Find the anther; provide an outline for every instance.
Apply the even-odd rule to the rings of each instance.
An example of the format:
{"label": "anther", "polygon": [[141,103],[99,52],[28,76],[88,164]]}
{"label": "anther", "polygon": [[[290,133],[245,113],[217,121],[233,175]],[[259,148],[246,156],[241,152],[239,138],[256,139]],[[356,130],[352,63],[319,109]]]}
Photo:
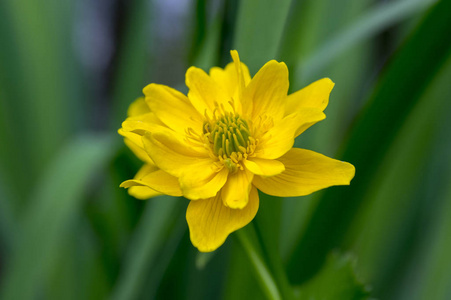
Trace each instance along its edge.
{"label": "anther", "polygon": [[[251,136],[248,123],[239,116],[231,112],[225,112],[222,104],[215,103],[215,108],[213,111],[213,119],[206,118],[206,121],[203,126],[203,136],[212,151],[212,154],[219,158],[222,164],[227,167],[231,171],[236,171],[241,165],[240,161],[247,158],[249,154],[252,155],[255,148],[255,140]],[[229,104],[233,105],[233,102]]]}

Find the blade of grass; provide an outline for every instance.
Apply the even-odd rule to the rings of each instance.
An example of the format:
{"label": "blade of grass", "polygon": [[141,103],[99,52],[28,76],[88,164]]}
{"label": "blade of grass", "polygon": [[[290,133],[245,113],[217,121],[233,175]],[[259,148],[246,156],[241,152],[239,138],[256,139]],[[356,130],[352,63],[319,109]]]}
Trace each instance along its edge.
{"label": "blade of grass", "polygon": [[[446,126],[439,127],[440,134],[434,133],[436,140],[435,147],[430,152],[417,185],[411,191],[415,202],[409,203],[410,207],[417,202],[416,209],[417,213],[411,218],[409,231],[398,239],[391,242],[394,252],[398,255],[397,260],[392,260],[391,273],[383,278],[379,279],[380,298],[393,297],[400,300],[405,299],[413,300],[428,299],[447,299],[451,294],[450,284],[451,280],[450,265],[451,261],[449,257],[450,245],[449,241],[450,225],[449,210],[450,204],[449,183],[451,179],[451,161],[448,154],[451,145],[449,137],[450,123],[448,118],[442,121]],[[400,248],[401,241],[407,235],[413,236]],[[391,262],[383,262],[387,265]]]}
{"label": "blade of grass", "polygon": [[[312,149],[328,156],[334,157],[348,127],[349,120],[356,112],[349,107],[358,107],[362,93],[368,85],[369,74],[374,67],[375,61],[373,47],[369,42],[364,42],[349,49],[345,54],[340,56],[320,72],[319,76],[311,80],[327,77],[331,78],[335,83],[326,112],[327,119],[315,125],[296,139],[295,147]],[[301,57],[307,57],[332,36],[367,10],[370,0],[357,1],[347,0],[340,1],[326,0],[297,2],[294,6],[294,11],[290,9],[290,19],[287,25],[287,33],[284,38],[281,55],[283,61],[286,61],[289,68],[294,68]],[[285,262],[295,247],[296,239],[304,229],[309,218],[321,195],[321,191],[308,196],[284,199],[281,232],[281,253]],[[302,81],[302,87],[310,83],[310,79],[305,77],[298,79],[290,72],[290,82],[292,87]]]}
{"label": "blade of grass", "polygon": [[295,75],[299,82],[296,82],[296,86],[301,86],[306,77],[311,78],[322,68],[323,68],[354,46],[364,40],[367,40],[391,26],[428,8],[438,1],[436,0],[400,0],[392,2],[385,2],[376,6],[363,15],[357,20],[327,41],[309,56],[301,59]]}
{"label": "blade of grass", "polygon": [[250,224],[248,226],[240,230],[235,233],[236,237],[238,238],[243,249],[248,257],[250,263],[261,287],[268,299],[282,299],[282,297],[278,286],[273,276],[269,270],[261,254],[261,250],[256,249],[256,243],[251,238],[250,229]]}
{"label": "blade of grass", "polygon": [[83,192],[95,173],[109,162],[116,146],[110,136],[101,136],[83,135],[67,144],[42,176],[35,189],[30,200],[30,205],[27,211],[23,216],[23,226],[14,248],[13,256],[7,267],[0,295],[2,299],[30,299],[37,295],[37,291],[47,276],[60,245],[65,236],[67,230],[74,221],[79,213],[83,199]]}
{"label": "blade of grass", "polygon": [[[25,99],[26,92],[23,86],[23,62],[18,51],[19,47],[14,27],[13,17],[10,12],[6,1],[0,2],[0,40],[2,45],[0,48],[0,140],[5,141],[0,148],[0,162],[1,168],[9,175],[1,181],[8,187],[15,198],[10,204],[14,212],[18,212],[20,208],[21,200],[27,197],[28,190],[21,187],[20,183],[31,179],[30,168],[32,164],[32,155],[26,152],[30,147],[30,139],[31,131],[25,117],[22,112],[27,109],[27,105],[26,101],[17,101],[17,99]],[[20,122],[12,122],[19,119],[23,120]],[[12,199],[5,198],[4,202]]]}
{"label": "blade of grass", "polygon": [[[451,108],[448,100],[451,95],[451,90],[449,86],[449,77],[451,73],[451,56],[442,72],[441,71],[423,96],[413,112],[409,116],[384,159],[380,164],[380,169],[363,200],[363,205],[347,237],[348,243],[354,243],[354,250],[358,254],[360,273],[371,281],[375,291],[386,290],[401,285],[395,279],[401,277],[399,265],[413,250],[414,246],[407,243],[411,232],[418,231],[417,224],[422,223],[422,227],[427,227],[427,221],[420,221],[418,210],[423,205],[435,206],[431,193],[427,193],[430,199],[426,200],[422,196],[425,192],[425,180],[429,172],[427,171],[432,162],[432,157],[441,156],[436,154],[435,148],[448,146],[439,135],[447,121],[447,113]],[[432,189],[440,189],[438,179]],[[394,293],[392,290],[386,294]],[[422,237],[418,235],[417,240]]]}
{"label": "blade of grass", "polygon": [[28,165],[27,180],[32,179],[53,155],[70,131],[70,122],[78,113],[78,109],[68,110],[70,104],[76,103],[79,87],[77,77],[72,76],[73,64],[75,59],[71,50],[71,36],[70,16],[72,3],[65,1],[47,1],[42,3],[38,1],[29,1],[25,4],[21,1],[8,0],[5,5],[5,10],[9,14],[16,43],[21,69],[19,78],[24,98],[16,102],[22,102],[24,109],[14,112],[24,125],[26,130],[23,134],[28,139],[26,146],[34,151],[27,152],[32,162]]}
{"label": "blade of grass", "polygon": [[[451,295],[451,257],[449,254],[451,250],[451,187],[449,186],[442,196],[443,202],[442,208],[437,210],[438,218],[437,216],[438,221],[436,226],[432,232],[433,238],[432,242],[426,253],[425,258],[423,275],[421,281],[420,290],[414,294],[419,295],[418,299],[448,299]],[[451,175],[447,177],[451,180]]]}
{"label": "blade of grass", "polygon": [[155,262],[158,253],[175,220],[182,215],[179,203],[182,199],[167,196],[163,196],[156,199],[152,199],[148,202],[143,216],[133,236],[127,251],[127,255],[124,262],[124,269],[120,274],[115,288],[113,292],[112,299],[134,299],[138,296],[140,291],[142,291],[143,285],[146,281],[146,275],[149,269]]}
{"label": "blade of grass", "polygon": [[207,31],[206,35],[205,35],[203,47],[200,48],[198,53],[197,53],[194,65],[205,70],[207,70],[213,66],[219,60],[220,46],[221,32],[223,24],[221,23],[223,22],[221,13],[218,12],[212,24]]}
{"label": "blade of grass", "polygon": [[251,73],[253,73],[266,62],[275,58],[281,41],[286,19],[291,5],[291,0],[272,1],[273,0],[248,0],[246,1],[241,1],[239,7],[235,30],[234,47],[239,53],[242,60],[247,64],[250,69]]}
{"label": "blade of grass", "polygon": [[294,295],[283,266],[280,254],[280,246],[278,242],[280,234],[280,227],[281,223],[280,219],[282,207],[282,199],[280,199],[260,193],[259,197],[261,201],[258,214],[253,222],[258,239],[261,246],[263,257],[268,265],[269,269],[273,275],[280,290],[283,299],[294,299]]}
{"label": "blade of grass", "polygon": [[112,128],[116,128],[120,127],[120,122],[125,119],[128,106],[137,98],[142,96],[142,90],[147,82],[151,55],[149,54],[152,37],[148,22],[153,3],[153,1],[135,0],[129,3],[129,11],[127,15],[127,20],[121,45],[118,56],[118,62],[115,74],[113,96],[113,108],[111,124]]}
{"label": "blade of grass", "polygon": [[167,241],[161,249],[158,258],[152,266],[147,274],[146,278],[146,282],[142,291],[141,290],[141,295],[144,295],[149,298],[157,298],[157,292],[162,283],[164,276],[165,276],[171,262],[179,248],[182,243],[183,238],[187,231],[187,227],[186,222],[184,218],[178,218],[175,225],[168,238]]}
{"label": "blade of grass", "polygon": [[[393,60],[378,84],[370,102],[353,127],[344,152],[343,160],[353,163],[357,168],[356,176],[350,187],[341,187],[331,188],[326,191],[315,212],[288,266],[291,278],[297,282],[304,281],[317,271],[329,251],[340,244],[359,207],[381,161],[401,126],[412,109],[447,57],[451,49],[451,20],[446,12],[451,10],[451,1],[443,1],[436,4],[411,37]],[[383,115],[383,120],[390,120],[385,122],[380,122]]]}
{"label": "blade of grass", "polygon": [[234,239],[230,249],[230,258],[228,262],[229,267],[227,269],[227,273],[224,287],[223,300],[236,300],[259,299],[265,299],[266,297],[264,290],[260,286],[257,276],[254,275],[254,271],[251,266],[250,268],[248,256],[244,251],[238,240]]}
{"label": "blade of grass", "polygon": [[190,53],[188,61],[192,62],[201,49],[203,49],[203,43],[205,42],[206,34],[208,26],[207,13],[207,4],[205,0],[196,0],[193,5],[194,7],[195,5],[194,12],[192,15],[193,19],[192,22],[194,25],[192,40],[192,44],[191,46]]}
{"label": "blade of grass", "polygon": [[5,176],[3,170],[0,169],[0,224],[0,239],[4,245],[1,246],[7,248],[12,246],[13,241],[15,237],[14,232],[18,228],[14,221],[16,218],[14,211],[11,206],[15,199],[12,194],[8,185],[3,183],[8,182],[4,180]]}
{"label": "blade of grass", "polygon": [[68,300],[75,299],[107,299],[111,287],[106,274],[104,251],[98,248],[98,242],[94,237],[89,224],[84,216],[80,216],[72,227],[69,233],[65,235],[57,253],[52,257],[53,265],[44,288],[46,299],[63,299]]}
{"label": "blade of grass", "polygon": [[[13,233],[14,221],[16,218],[16,211],[14,205],[17,201],[18,195],[13,193],[14,188],[17,188],[17,176],[13,176],[18,173],[12,171],[17,167],[18,169],[22,165],[14,154],[14,147],[10,147],[11,143],[4,142],[0,150],[0,200],[0,235],[1,239],[4,243],[6,248],[10,246],[14,237]],[[0,108],[0,141],[10,141],[11,133],[6,130],[9,119],[2,101]],[[0,78],[0,99],[5,99],[5,94],[3,88],[2,81]],[[0,64],[0,70],[2,69],[1,62]]]}

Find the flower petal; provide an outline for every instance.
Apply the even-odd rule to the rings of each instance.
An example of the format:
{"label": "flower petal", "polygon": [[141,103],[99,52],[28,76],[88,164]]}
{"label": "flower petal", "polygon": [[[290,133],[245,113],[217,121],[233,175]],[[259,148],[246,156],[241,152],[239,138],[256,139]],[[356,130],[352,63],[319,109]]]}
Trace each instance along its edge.
{"label": "flower petal", "polygon": [[140,200],[147,200],[147,199],[162,195],[162,193],[160,193],[146,186],[133,186],[129,188],[128,189],[128,194],[133,197]]}
{"label": "flower petal", "polygon": [[131,104],[130,105],[128,109],[127,114],[128,117],[132,117],[148,113],[150,112],[150,110],[147,104],[144,99],[144,97],[139,97]]}
{"label": "flower petal", "polygon": [[321,189],[336,185],[349,185],[351,180],[354,176],[355,172],[354,166],[349,163],[333,159],[312,151],[303,149],[294,148],[278,159],[285,165],[286,170],[280,174],[272,177],[263,178],[259,176],[255,176],[253,183],[256,187],[266,194],[283,197],[290,197],[307,195]]}
{"label": "flower petal", "polygon": [[156,170],[148,173],[141,177],[135,176],[135,179],[124,181],[120,186],[125,188],[135,186],[145,186],[150,188],[160,193],[172,196],[182,196],[182,192],[180,188],[179,183],[177,178],[167,173],[162,170]]}
{"label": "flower petal", "polygon": [[146,132],[142,139],[146,151],[159,168],[176,177],[181,177],[184,173],[189,174],[194,173],[201,167],[203,168],[214,165],[213,159],[208,156],[208,154],[204,148],[196,148],[189,144],[184,143],[176,137],[166,132]]}
{"label": "flower petal", "polygon": [[190,67],[186,73],[186,84],[189,89],[188,96],[189,100],[199,113],[204,116],[206,112],[212,113],[216,107],[223,107],[228,112],[233,112],[233,109],[229,103],[230,99],[225,91],[209,76],[201,69],[194,67]]}
{"label": "flower petal", "polygon": [[317,108],[323,111],[327,107],[329,100],[329,96],[335,84],[328,78],[323,78],[312,83],[306,87],[294,93],[289,95],[286,100],[285,109],[285,114],[287,115],[296,112],[302,108],[311,107]]}
{"label": "flower petal", "polygon": [[245,64],[241,63],[239,60],[238,54],[232,50],[231,53],[234,61],[228,64],[224,69],[217,67],[212,67],[209,72],[210,76],[218,85],[222,87],[223,91],[227,94],[227,98],[232,100],[236,113],[242,114],[242,108],[241,103],[242,93],[245,86],[249,83],[251,79],[248,68]]}
{"label": "flower petal", "polygon": [[144,147],[142,143],[142,136],[132,132],[128,132],[124,131],[121,129],[119,129],[118,133],[124,136],[124,142],[127,146],[140,160],[149,164],[154,164],[152,160],[145,150],[144,151]]}
{"label": "flower petal", "polygon": [[[160,195],[162,195],[162,193],[156,191],[146,186],[132,186],[128,188],[128,191],[129,195],[141,200],[146,200],[153,197]],[[144,164],[137,173],[134,178],[138,179],[148,174],[157,170],[159,169],[154,165],[152,164]],[[121,185],[121,186],[125,183],[122,183]]]}
{"label": "flower petal", "polygon": [[252,157],[244,161],[244,164],[249,171],[256,175],[267,176],[273,176],[279,174],[285,170],[285,166],[280,161],[271,159],[264,159],[256,157]]}
{"label": "flower petal", "polygon": [[[256,120],[259,116],[268,115],[272,117],[276,120],[280,119],[284,113],[284,105],[288,90],[289,85],[288,76],[288,70],[286,64],[272,60],[265,64],[257,73],[253,78],[243,93],[243,107],[248,107],[248,101],[252,102],[252,110],[251,119]],[[247,111],[243,110],[244,114]]]}
{"label": "flower petal", "polygon": [[245,64],[240,62],[238,57],[232,54],[234,61],[228,64],[224,69],[217,67],[212,67],[209,73],[211,78],[226,91],[229,97],[235,97],[236,93],[239,88],[240,82],[242,82],[243,88],[249,83],[251,79],[248,68]]}
{"label": "flower petal", "polygon": [[296,113],[288,115],[278,122],[261,137],[257,137],[260,141],[257,154],[258,158],[273,159],[279,158],[292,148],[296,136],[304,131],[309,127],[319,121],[324,119],[325,117],[324,113],[317,109],[313,108],[305,108]]}
{"label": "flower petal", "polygon": [[226,168],[223,168],[219,171],[215,170],[211,164],[206,163],[204,166],[199,165],[194,168],[180,177],[179,180],[181,188],[185,197],[191,200],[205,199],[207,198],[214,197],[227,181],[228,172]]}
{"label": "flower petal", "polygon": [[238,93],[238,97],[241,98],[244,91],[244,88],[248,85],[251,80],[251,79],[248,68],[245,64],[241,63],[238,53],[236,50],[231,50],[230,53],[233,60],[234,68],[235,66],[235,71],[237,78]]}
{"label": "flower petal", "polygon": [[122,130],[128,132],[132,132],[136,133],[143,136],[145,132],[148,131],[152,132],[162,130],[169,130],[164,123],[163,123],[156,117],[154,113],[150,112],[143,115],[135,116],[127,118],[122,124]]}
{"label": "flower petal", "polygon": [[157,118],[170,128],[180,133],[184,134],[187,128],[191,128],[200,133],[202,132],[202,117],[191,104],[185,95],[176,90],[164,85],[150,84],[145,87],[143,91],[146,96],[146,101],[148,105]]}
{"label": "flower petal", "polygon": [[[134,177],[134,180],[139,180],[147,175],[152,173],[158,170],[158,167],[153,164],[144,164],[139,170]],[[131,180],[128,180],[121,183],[120,187],[127,188],[131,186],[133,185],[126,184],[124,183]]]}
{"label": "flower petal", "polygon": [[188,207],[186,217],[190,231],[190,238],[193,244],[200,252],[209,252],[215,250],[224,243],[229,234],[243,227],[253,220],[256,214],[259,206],[259,202],[258,193],[255,187],[252,187],[249,196],[249,203],[242,209],[232,209],[224,206],[220,192],[215,197],[207,199],[195,201],[191,201]]}
{"label": "flower petal", "polygon": [[[327,117],[324,113],[319,110],[315,108],[303,108],[297,112],[297,118],[300,119],[294,136],[297,137],[310,127],[320,121],[324,120]],[[293,124],[294,125],[297,123]]]}
{"label": "flower petal", "polygon": [[224,205],[233,209],[243,209],[247,205],[249,198],[249,193],[251,189],[252,185],[252,180],[254,176],[252,173],[245,169],[246,170],[240,170],[235,173],[228,176],[227,181],[221,191],[221,194]]}

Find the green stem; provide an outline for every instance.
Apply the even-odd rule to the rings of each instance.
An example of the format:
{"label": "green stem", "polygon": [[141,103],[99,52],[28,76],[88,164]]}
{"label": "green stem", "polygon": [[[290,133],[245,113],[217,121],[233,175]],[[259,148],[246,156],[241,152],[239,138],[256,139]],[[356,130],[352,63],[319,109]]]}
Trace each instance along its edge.
{"label": "green stem", "polygon": [[244,228],[237,231],[236,235],[245,252],[248,256],[250,262],[257,277],[258,281],[269,299],[282,299],[281,295],[276,282],[273,277],[263,259],[261,255],[257,250],[254,243],[250,239],[249,235],[248,228]]}
{"label": "green stem", "polygon": [[257,217],[253,223],[255,227],[256,234],[260,243],[264,258],[268,264],[270,269],[274,275],[277,282],[276,282],[284,299],[290,300],[295,298],[293,292],[293,291],[288,279],[279,254],[278,247],[271,247],[269,237],[263,234],[262,226],[259,225],[263,220]]}

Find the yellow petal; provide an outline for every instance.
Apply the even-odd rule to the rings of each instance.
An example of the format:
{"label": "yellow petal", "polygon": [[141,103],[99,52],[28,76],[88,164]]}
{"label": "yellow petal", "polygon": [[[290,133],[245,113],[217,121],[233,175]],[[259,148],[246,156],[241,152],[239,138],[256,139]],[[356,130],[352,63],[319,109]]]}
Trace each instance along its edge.
{"label": "yellow petal", "polygon": [[202,117],[193,107],[186,96],[178,91],[167,86],[155,84],[150,84],[145,87],[143,91],[146,96],[146,101],[148,105],[157,118],[170,128],[180,133],[185,134],[187,128],[191,128],[200,133],[202,132]]}
{"label": "yellow petal", "polygon": [[132,117],[148,113],[150,112],[149,106],[148,108],[146,101],[145,103],[144,97],[141,97],[137,99],[129,106],[127,113],[127,117]]}
{"label": "yellow petal", "polygon": [[325,119],[326,115],[317,109],[315,108],[302,108],[304,109],[300,109],[297,113],[297,117],[299,121],[299,122],[292,125],[297,125],[297,128],[294,136],[296,137],[298,136],[310,127],[320,121]]}
{"label": "yellow petal", "polygon": [[188,207],[186,216],[190,232],[190,238],[193,244],[200,252],[208,252],[213,251],[223,244],[230,233],[243,227],[253,220],[256,214],[259,206],[258,192],[253,186],[250,192],[248,205],[242,209],[232,209],[225,206],[224,205],[219,192],[215,197],[203,200],[191,201]]}
{"label": "yellow petal", "polygon": [[162,193],[160,193],[146,186],[133,186],[129,188],[128,189],[128,194],[131,196],[140,200],[146,200],[150,198],[152,198],[156,196],[162,195]]}
{"label": "yellow petal", "polygon": [[203,117],[206,111],[211,114],[217,106],[223,107],[228,112],[233,112],[233,108],[229,104],[230,99],[220,85],[219,85],[201,69],[194,67],[190,67],[186,73],[186,84],[189,89],[188,96],[191,103]]}
{"label": "yellow petal", "polygon": [[264,159],[256,157],[252,157],[244,161],[244,164],[246,168],[254,174],[256,175],[267,176],[273,176],[279,174],[285,170],[284,164],[280,162],[281,161],[270,159]]}
{"label": "yellow petal", "polygon": [[238,91],[239,92],[238,96],[241,98],[243,92],[245,87],[248,85],[251,79],[250,76],[247,66],[242,63],[241,62],[237,51],[235,50],[231,50],[230,52],[232,57],[235,70],[235,73],[237,77],[237,81]]}
{"label": "yellow petal", "polygon": [[214,197],[227,181],[227,176],[228,172],[226,168],[222,169],[218,172],[213,165],[209,162],[205,161],[205,165],[198,165],[182,175],[179,179],[180,185],[182,190],[185,197],[191,200],[205,199],[207,198]]}
{"label": "yellow petal", "polygon": [[244,208],[247,204],[249,199],[249,193],[251,189],[252,185],[253,174],[247,170],[238,170],[237,172],[228,176],[227,181],[221,191],[223,201],[224,205],[233,209],[240,209]]}
{"label": "yellow petal", "polygon": [[[139,180],[145,176],[154,172],[158,170],[158,167],[153,164],[144,164],[139,170],[134,177],[134,179]],[[122,185],[125,183],[121,183],[120,187],[126,187]]]}
{"label": "yellow petal", "polygon": [[127,146],[135,155],[137,157],[142,161],[150,164],[154,164],[152,160],[145,150],[141,140],[142,136],[134,133],[132,132],[126,132],[120,129],[119,133],[124,136],[124,142]]}
{"label": "yellow petal", "polygon": [[142,135],[148,131],[152,132],[162,130],[169,130],[164,123],[163,123],[156,117],[154,113],[150,112],[143,115],[136,116],[127,118],[122,124],[122,131],[133,132]]}
{"label": "yellow petal", "polygon": [[258,189],[267,194],[277,196],[284,197],[303,196],[324,188],[336,185],[349,185],[351,180],[354,176],[355,172],[354,166],[349,163],[333,159],[312,151],[303,149],[294,148],[278,159],[285,165],[285,171],[278,175],[271,177],[264,178],[259,176],[254,177],[253,183]]}
{"label": "yellow petal", "polygon": [[174,136],[164,132],[159,132],[153,133],[147,132],[142,139],[145,149],[154,162],[159,168],[176,177],[180,177],[184,174],[191,174],[202,168],[215,165],[213,159],[208,156],[208,154],[204,148],[196,148],[189,144],[185,144]]}
{"label": "yellow petal", "polygon": [[173,196],[182,196],[182,192],[180,188],[179,183],[177,178],[167,173],[162,170],[156,170],[141,177],[136,176],[135,179],[125,181],[119,186],[126,188],[134,186],[145,186],[150,188],[162,194]]}
{"label": "yellow petal", "polygon": [[[212,67],[209,72],[211,78],[227,92],[227,97],[234,97],[239,87],[240,76],[242,77],[243,87],[249,83],[251,79],[248,67],[238,59],[238,61],[230,62],[224,69],[217,67]],[[238,74],[239,71],[242,74]]]}
{"label": "yellow petal", "polygon": [[[164,125],[155,115],[154,113],[145,113],[147,114],[135,116],[127,118],[122,124],[122,128],[118,130],[119,134],[125,137],[124,141],[126,144],[138,158],[147,163],[153,163],[153,161],[147,153],[144,148],[142,141],[142,135],[149,131],[160,131],[171,132],[171,130]],[[176,135],[175,133],[172,134]]]}
{"label": "yellow petal", "polygon": [[224,69],[217,67],[212,67],[209,72],[210,76],[223,90],[225,92],[228,99],[233,101],[236,113],[242,114],[241,98],[242,92],[244,88],[251,80],[250,76],[249,71],[246,65],[242,63],[235,57],[233,62],[228,64]]}
{"label": "yellow petal", "polygon": [[[128,190],[129,195],[141,200],[144,200],[157,196],[162,194],[148,187],[144,186],[131,186]],[[144,164],[137,173],[134,178],[138,179],[144,176],[157,170],[159,169],[154,165],[152,164]]]}
{"label": "yellow petal", "polygon": [[284,113],[284,105],[288,90],[289,85],[288,76],[288,70],[285,64],[272,60],[265,64],[257,73],[246,88],[243,94],[243,107],[245,107],[247,102],[251,101],[253,109],[250,117],[254,120],[263,115],[268,115],[272,117],[276,120],[281,118]]}
{"label": "yellow petal", "polygon": [[283,155],[293,147],[295,137],[312,125],[319,121],[324,119],[325,117],[324,113],[317,109],[308,108],[287,116],[278,122],[267,132],[263,136],[259,137],[260,143],[257,155],[259,158],[274,159],[281,157]]}
{"label": "yellow petal", "polygon": [[329,100],[329,96],[335,84],[328,78],[323,78],[294,93],[289,95],[286,100],[285,110],[285,114],[287,115],[297,111],[302,108],[311,107],[320,109],[322,111],[327,107]]}

